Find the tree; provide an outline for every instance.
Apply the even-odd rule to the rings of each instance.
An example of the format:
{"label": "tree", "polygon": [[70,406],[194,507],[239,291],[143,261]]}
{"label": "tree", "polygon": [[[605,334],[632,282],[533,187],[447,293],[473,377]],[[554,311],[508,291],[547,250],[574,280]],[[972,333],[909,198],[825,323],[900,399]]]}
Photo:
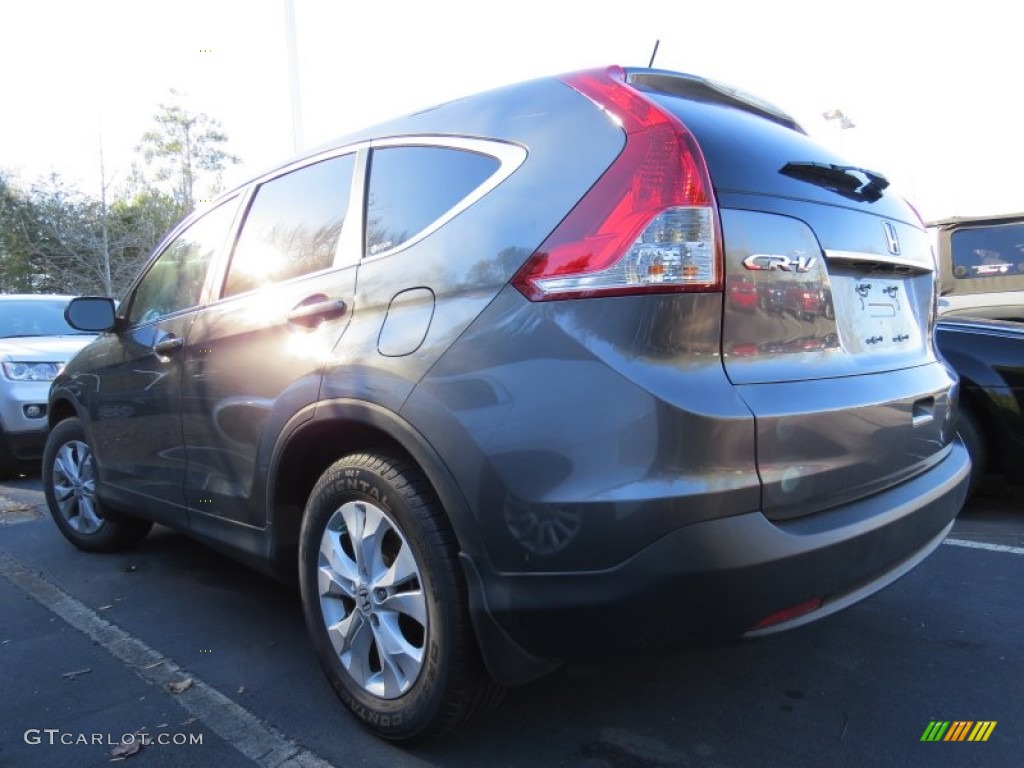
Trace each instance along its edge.
{"label": "tree", "polygon": [[32,265],[21,232],[21,220],[23,213],[24,199],[19,190],[7,176],[0,174],[0,293],[18,293],[31,292]]}
{"label": "tree", "polygon": [[83,194],[55,174],[25,191],[0,175],[0,292],[120,295],[134,277],[156,243],[181,216],[180,207],[168,196],[151,189],[139,190],[129,197],[117,197],[107,206],[105,195],[99,201]]}
{"label": "tree", "polygon": [[110,269],[109,248],[104,248],[105,223],[101,204],[64,183],[57,174],[53,174],[45,180],[32,186],[27,194],[23,194],[14,216],[14,236],[18,238],[17,252],[32,268],[19,289],[34,292],[67,292],[71,293],[98,292],[109,296],[113,289]]}
{"label": "tree", "polygon": [[[100,161],[101,184],[99,198],[84,194],[55,174],[25,189],[0,170],[0,292],[95,294],[120,296],[163,235],[194,206],[193,189],[202,183],[212,193],[226,164],[240,162],[222,148],[227,139],[215,121],[204,115],[195,115],[182,107],[162,105],[156,117],[159,129],[146,133],[139,148],[147,162],[157,168],[153,182],[136,163],[128,180],[111,195],[101,152]],[[170,182],[165,192],[157,184]]]}
{"label": "tree", "polygon": [[194,113],[180,104],[180,94],[172,88],[171,95],[177,103],[160,104],[154,119],[158,127],[145,133],[138,148],[148,165],[155,166],[155,181],[169,184],[169,194],[186,212],[194,207],[196,186],[202,175],[209,178],[208,186],[211,193],[219,191],[221,176],[226,165],[239,163],[240,159],[226,151],[223,146],[228,140],[219,122],[202,113]]}

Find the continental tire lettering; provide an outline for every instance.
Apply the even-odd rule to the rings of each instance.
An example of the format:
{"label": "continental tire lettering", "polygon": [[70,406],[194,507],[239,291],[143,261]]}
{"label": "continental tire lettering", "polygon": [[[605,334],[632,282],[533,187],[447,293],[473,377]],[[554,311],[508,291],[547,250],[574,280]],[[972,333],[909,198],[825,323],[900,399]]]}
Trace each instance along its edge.
{"label": "continental tire lettering", "polygon": [[384,727],[398,726],[402,724],[403,720],[403,715],[399,713],[387,715],[373,710],[353,700],[351,703],[351,711],[360,719],[369,724]]}
{"label": "continental tire lettering", "polygon": [[349,470],[344,472],[344,477],[339,477],[334,487],[340,491],[355,491],[363,493],[377,501],[386,511],[392,511],[391,505],[386,493],[382,493],[379,488],[367,481],[360,478],[357,471],[353,470]]}

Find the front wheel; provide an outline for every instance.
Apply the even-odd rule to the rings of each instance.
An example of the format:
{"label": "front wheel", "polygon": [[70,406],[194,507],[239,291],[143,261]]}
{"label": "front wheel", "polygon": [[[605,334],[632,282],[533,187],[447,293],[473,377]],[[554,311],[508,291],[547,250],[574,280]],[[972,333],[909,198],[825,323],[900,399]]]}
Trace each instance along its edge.
{"label": "front wheel", "polygon": [[348,456],[332,464],[321,477],[309,497],[300,534],[300,584],[307,627],[319,659],[339,697],[365,726],[388,740],[408,742],[445,733],[498,700],[501,690],[484,672],[470,624],[465,587],[453,532],[432,490],[414,466],[388,455],[365,453]]}
{"label": "front wheel", "polygon": [[152,526],[152,522],[131,518],[110,518],[96,494],[96,469],[94,457],[79,418],[69,418],[57,424],[49,434],[43,455],[42,478],[44,491],[50,513],[62,534],[80,549],[99,552],[116,551],[135,543],[147,534]]}

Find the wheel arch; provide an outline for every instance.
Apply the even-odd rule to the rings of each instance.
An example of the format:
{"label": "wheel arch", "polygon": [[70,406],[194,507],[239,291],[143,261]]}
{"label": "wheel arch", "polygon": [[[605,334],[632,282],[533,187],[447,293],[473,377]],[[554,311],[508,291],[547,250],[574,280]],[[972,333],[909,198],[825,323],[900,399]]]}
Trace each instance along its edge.
{"label": "wheel arch", "polygon": [[423,473],[442,504],[462,552],[479,554],[482,545],[475,531],[469,506],[442,458],[421,433],[394,412],[370,402],[350,399],[338,399],[316,403],[312,413],[300,414],[286,427],[274,448],[270,459],[267,490],[268,518],[273,535],[274,556],[294,560],[305,501],[320,475],[337,459],[354,452],[381,450],[412,462]]}
{"label": "wheel arch", "polygon": [[1004,440],[1003,429],[1000,425],[999,409],[986,387],[976,385],[970,378],[961,375],[960,410],[967,413],[977,426],[978,436],[987,457],[986,471],[990,473],[1006,475],[1012,465],[1005,461],[1003,448]]}
{"label": "wheel arch", "polygon": [[337,399],[310,406],[314,413],[299,413],[286,428],[274,448],[269,465],[267,491],[272,569],[279,577],[294,579],[298,571],[298,541],[306,500],[317,480],[330,464],[348,453],[381,450],[412,462],[423,473],[439,500],[455,535],[466,581],[471,619],[482,657],[491,677],[501,684],[512,685],[527,682],[549,672],[558,663],[534,656],[517,644],[495,620],[488,606],[484,574],[478,563],[485,561],[483,544],[468,503],[442,457],[416,428],[394,412],[369,402],[349,399]]}
{"label": "wheel arch", "polygon": [[48,429],[51,430],[60,422],[68,418],[77,417],[81,419],[84,425],[85,421],[77,405],[68,395],[58,395],[50,400],[47,410],[47,417]]}

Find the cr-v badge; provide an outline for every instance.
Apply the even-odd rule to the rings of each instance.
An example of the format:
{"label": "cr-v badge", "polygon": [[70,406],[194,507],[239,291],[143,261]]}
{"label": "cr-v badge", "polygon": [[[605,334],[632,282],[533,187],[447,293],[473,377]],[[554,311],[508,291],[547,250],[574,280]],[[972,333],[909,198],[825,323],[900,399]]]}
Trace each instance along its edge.
{"label": "cr-v badge", "polygon": [[816,263],[816,257],[810,256],[790,256],[779,254],[752,254],[743,260],[742,264],[747,270],[761,271],[782,270],[796,272],[809,272]]}

